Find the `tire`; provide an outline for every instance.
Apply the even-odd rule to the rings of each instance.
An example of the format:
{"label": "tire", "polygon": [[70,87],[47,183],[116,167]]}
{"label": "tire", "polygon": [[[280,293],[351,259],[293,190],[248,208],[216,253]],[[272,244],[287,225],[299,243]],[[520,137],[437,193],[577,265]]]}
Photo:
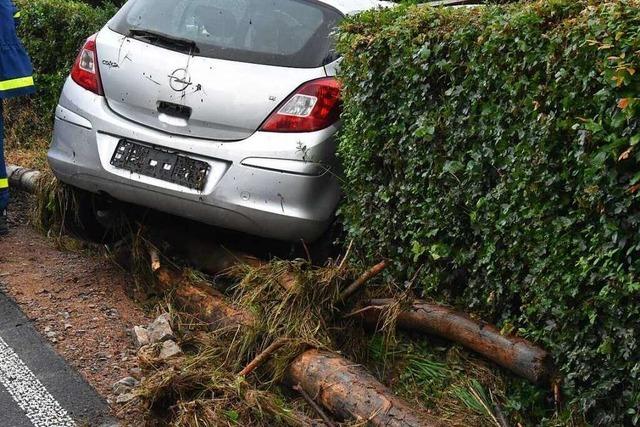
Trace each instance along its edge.
{"label": "tire", "polygon": [[72,187],[69,187],[70,201],[64,214],[63,225],[65,231],[69,232],[79,238],[99,243],[108,243],[117,240],[121,233],[117,224],[123,215],[117,202],[104,195],[96,194]]}
{"label": "tire", "polygon": [[315,241],[309,245],[309,251],[314,265],[322,266],[330,259],[335,259],[342,253],[344,238],[344,230],[341,223],[336,219],[327,230]]}

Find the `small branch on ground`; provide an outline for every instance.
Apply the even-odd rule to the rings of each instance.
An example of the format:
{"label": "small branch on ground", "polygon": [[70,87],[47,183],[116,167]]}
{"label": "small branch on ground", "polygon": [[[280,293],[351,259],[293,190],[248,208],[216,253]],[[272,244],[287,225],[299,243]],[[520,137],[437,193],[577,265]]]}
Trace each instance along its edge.
{"label": "small branch on ground", "polygon": [[510,427],[510,425],[506,417],[501,409],[499,402],[497,400],[491,391],[490,390],[490,395],[493,405],[493,407],[495,411],[495,416],[496,420],[498,423],[498,427]]}
{"label": "small branch on ground", "polygon": [[294,390],[301,394],[304,399],[314,410],[321,417],[325,424],[329,427],[336,427],[335,423],[328,417],[321,407],[317,405],[313,399],[307,394],[300,384],[293,386]]}
{"label": "small branch on ground", "polygon": [[350,285],[341,293],[339,297],[339,301],[345,301],[361,288],[362,286],[385,270],[388,265],[387,261],[385,260],[376,265],[367,271],[354,282]]}
{"label": "small branch on ground", "polygon": [[356,316],[369,311],[376,308],[376,306],[368,306],[361,308],[351,312],[343,316],[344,320],[345,319]]}
{"label": "small branch on ground", "polygon": [[301,242],[305,252],[307,259],[307,260],[310,265],[313,264],[312,258],[308,247],[304,239],[301,239]]}
{"label": "small branch on ground", "polygon": [[349,243],[349,244],[343,258],[340,263],[338,267],[338,271],[342,271],[345,266],[351,250],[353,245],[353,238]]}
{"label": "small branch on ground", "polygon": [[253,359],[238,375],[246,378],[249,375],[256,369],[266,362],[272,355],[290,341],[290,339],[284,338],[279,338]]}
{"label": "small branch on ground", "polygon": [[560,389],[561,379],[559,378],[554,378],[552,381],[553,394],[554,398],[554,404],[556,412],[559,412],[562,403],[561,388]]}
{"label": "small branch on ground", "polygon": [[161,263],[159,253],[156,247],[150,244],[148,249],[149,253],[151,262],[151,269],[154,273],[160,269],[161,267]]}
{"label": "small branch on ground", "polygon": [[490,408],[488,403],[484,399],[473,386],[469,387],[469,391],[475,399],[485,410],[487,415],[490,417],[497,427],[502,427],[500,423],[496,417],[494,413]]}

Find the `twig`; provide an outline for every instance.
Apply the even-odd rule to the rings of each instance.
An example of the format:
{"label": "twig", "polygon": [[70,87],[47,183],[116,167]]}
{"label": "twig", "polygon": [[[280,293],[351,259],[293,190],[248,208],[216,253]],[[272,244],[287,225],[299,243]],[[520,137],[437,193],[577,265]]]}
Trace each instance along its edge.
{"label": "twig", "polygon": [[476,401],[480,403],[481,405],[485,410],[487,414],[492,420],[496,425],[497,427],[501,427],[500,423],[496,418],[495,414],[493,412],[488,406],[487,402],[484,401],[484,400],[474,388],[472,385],[468,387],[470,392],[476,400]]}
{"label": "twig", "polygon": [[556,412],[556,413],[559,412],[561,405],[562,395],[561,397],[560,381],[562,381],[558,378],[554,378],[552,382],[553,393],[554,399],[554,404]]}
{"label": "twig", "polygon": [[160,269],[161,268],[161,264],[160,257],[158,251],[156,247],[150,244],[148,249],[151,261],[151,268],[154,273]]}
{"label": "twig", "polygon": [[493,405],[495,412],[496,419],[498,423],[499,427],[510,427],[510,425],[507,419],[502,411],[499,403],[490,389],[489,391],[490,395]]}
{"label": "twig", "polygon": [[295,391],[299,392],[304,399],[316,412],[322,419],[328,427],[336,427],[335,423],[329,418],[326,414],[305,391],[300,384],[298,384],[292,387]]}
{"label": "twig", "polygon": [[343,316],[344,319],[359,315],[360,314],[369,310],[377,308],[381,309],[385,307],[381,306],[376,306],[370,305],[354,311]]}
{"label": "twig", "polygon": [[367,282],[381,273],[386,268],[388,264],[386,260],[376,265],[367,271],[341,293],[339,297],[339,301],[344,301],[347,299],[363,286]]}
{"label": "twig", "polygon": [[238,375],[241,376],[246,377],[252,373],[256,369],[262,365],[269,358],[277,351],[290,341],[289,339],[285,338],[279,338],[270,345],[262,352],[253,359]]}
{"label": "twig", "polygon": [[311,255],[306,243],[304,239],[301,239],[301,242],[304,249],[305,253],[307,257],[307,260],[309,264],[313,264]]}
{"label": "twig", "polygon": [[350,254],[353,244],[353,239],[351,239],[348,246],[343,258],[341,261],[339,266],[338,267],[338,271],[342,271]]}

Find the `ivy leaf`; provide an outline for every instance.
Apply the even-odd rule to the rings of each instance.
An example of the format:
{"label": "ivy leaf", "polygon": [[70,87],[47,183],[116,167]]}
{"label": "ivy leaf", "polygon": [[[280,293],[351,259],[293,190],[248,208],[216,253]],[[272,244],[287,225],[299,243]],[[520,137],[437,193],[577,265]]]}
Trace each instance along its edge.
{"label": "ivy leaf", "polygon": [[463,168],[464,170],[464,165],[459,161],[446,161],[443,167],[443,172],[448,173],[454,174],[461,171]]}
{"label": "ivy leaf", "polygon": [[411,248],[411,252],[413,255],[413,261],[416,262],[420,259],[421,256],[425,253],[427,249],[421,243],[417,241],[413,241],[412,244]]}
{"label": "ivy leaf", "polygon": [[431,245],[429,249],[429,253],[433,259],[437,261],[438,260],[443,258],[449,256],[451,250],[449,246],[443,243],[438,243]]}

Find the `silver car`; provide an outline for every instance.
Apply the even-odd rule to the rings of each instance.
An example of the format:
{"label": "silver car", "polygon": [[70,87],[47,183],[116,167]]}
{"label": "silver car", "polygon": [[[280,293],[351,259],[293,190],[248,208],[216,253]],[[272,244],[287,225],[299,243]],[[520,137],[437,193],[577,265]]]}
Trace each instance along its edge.
{"label": "silver car", "polygon": [[270,238],[313,241],[324,232],[332,221],[341,194],[335,172],[335,135],[339,127],[340,87],[334,76],[339,59],[334,52],[331,34],[346,14],[389,5],[385,2],[370,0],[130,0],[101,31],[86,41],[66,82],[56,112],[54,137],[48,155],[49,164],[59,180],[81,189],[210,224]]}

